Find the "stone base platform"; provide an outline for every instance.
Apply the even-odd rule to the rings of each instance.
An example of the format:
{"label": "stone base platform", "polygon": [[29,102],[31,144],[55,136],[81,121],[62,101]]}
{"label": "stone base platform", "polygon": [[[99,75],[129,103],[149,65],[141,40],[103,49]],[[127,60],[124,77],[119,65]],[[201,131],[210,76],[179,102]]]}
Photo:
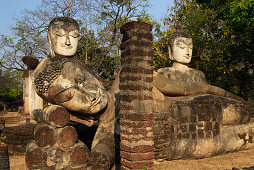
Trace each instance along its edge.
{"label": "stone base platform", "polygon": [[218,96],[205,94],[203,95],[184,97],[166,97],[163,99],[154,100],[153,106],[154,110],[154,127],[155,159],[164,159],[169,160],[191,158],[200,158],[207,157],[224,153],[254,147],[254,120],[253,122],[254,114],[254,104]]}

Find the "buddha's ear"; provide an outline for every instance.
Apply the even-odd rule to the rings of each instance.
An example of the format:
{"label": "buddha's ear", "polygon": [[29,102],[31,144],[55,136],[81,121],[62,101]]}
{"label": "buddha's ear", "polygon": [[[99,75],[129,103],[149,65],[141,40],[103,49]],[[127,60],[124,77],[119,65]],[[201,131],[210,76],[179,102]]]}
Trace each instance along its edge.
{"label": "buddha's ear", "polygon": [[54,57],[55,55],[55,53],[53,49],[52,48],[52,42],[50,34],[50,32],[48,32],[47,36],[49,48],[50,48],[50,53],[51,57]]}
{"label": "buddha's ear", "polygon": [[170,45],[168,45],[168,49],[169,57],[171,60],[174,60],[173,57]]}

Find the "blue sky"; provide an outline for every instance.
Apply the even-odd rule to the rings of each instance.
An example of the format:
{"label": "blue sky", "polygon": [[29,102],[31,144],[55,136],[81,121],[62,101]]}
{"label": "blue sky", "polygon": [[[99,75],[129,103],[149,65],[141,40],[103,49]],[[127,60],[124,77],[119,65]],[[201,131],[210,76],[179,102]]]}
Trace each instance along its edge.
{"label": "blue sky", "polygon": [[[25,9],[33,10],[34,9],[39,5],[41,4],[41,0],[1,0],[0,11],[0,22],[1,20],[0,29],[0,35],[2,34],[7,35],[11,35],[10,27],[15,24],[14,16],[18,16],[22,14],[20,13]],[[151,5],[151,7],[148,12],[150,14],[154,17],[155,20],[160,21],[160,18],[162,18],[166,16],[167,10],[168,7],[173,5],[173,0],[149,0]]]}

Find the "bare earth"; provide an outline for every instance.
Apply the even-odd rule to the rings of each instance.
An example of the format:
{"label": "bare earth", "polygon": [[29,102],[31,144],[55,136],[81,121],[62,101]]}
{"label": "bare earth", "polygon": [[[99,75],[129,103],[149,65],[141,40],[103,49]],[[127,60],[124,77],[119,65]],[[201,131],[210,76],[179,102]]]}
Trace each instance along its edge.
{"label": "bare earth", "polygon": [[[241,168],[250,167],[254,165],[254,148],[252,148],[252,149],[240,151],[232,153],[229,153],[209,158],[200,159],[196,160],[178,160],[162,162],[157,161],[154,166],[154,170],[169,170],[173,169],[180,170],[203,170],[203,169],[207,170],[211,169],[212,170],[232,170],[233,167],[237,168]],[[25,166],[25,157],[23,156],[11,156],[10,158],[10,162],[11,170],[22,170],[26,169]]]}

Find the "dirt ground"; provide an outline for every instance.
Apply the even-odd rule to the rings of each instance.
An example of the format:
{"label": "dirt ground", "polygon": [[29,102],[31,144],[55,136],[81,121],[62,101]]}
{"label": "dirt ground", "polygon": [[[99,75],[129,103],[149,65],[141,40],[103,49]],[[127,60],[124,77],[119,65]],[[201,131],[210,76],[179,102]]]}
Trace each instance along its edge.
{"label": "dirt ground", "polygon": [[[237,168],[241,168],[250,167],[254,165],[254,148],[251,149],[235,152],[212,157],[211,158],[207,158],[195,160],[178,160],[163,162],[156,161],[154,168],[156,170],[209,170],[232,170],[233,167]],[[23,156],[11,156],[10,158],[10,162],[11,170],[25,170],[25,157]]]}

